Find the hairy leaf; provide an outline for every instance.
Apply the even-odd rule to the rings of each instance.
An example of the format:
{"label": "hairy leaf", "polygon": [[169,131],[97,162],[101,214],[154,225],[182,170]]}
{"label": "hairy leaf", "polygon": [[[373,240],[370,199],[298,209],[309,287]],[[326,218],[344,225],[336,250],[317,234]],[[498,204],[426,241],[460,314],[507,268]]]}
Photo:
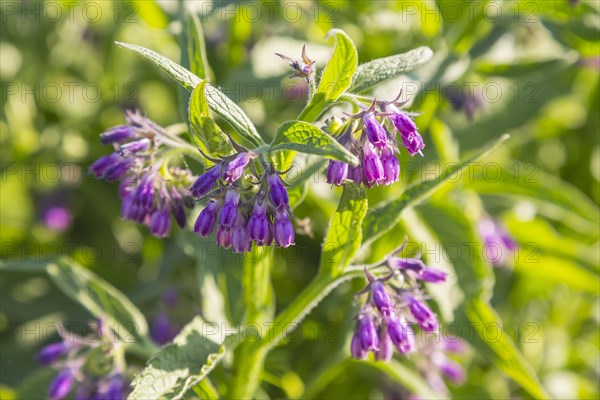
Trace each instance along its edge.
{"label": "hairy leaf", "polygon": [[[235,102],[230,99],[222,92],[208,83],[205,89],[205,93],[210,109],[222,118],[238,132],[240,136],[254,145],[258,146],[265,144],[248,117]],[[194,88],[202,81],[199,77],[180,65],[157,53],[144,47],[125,43],[115,42],[120,46],[136,52],[152,61],[166,72],[176,81],[189,91],[193,92]]]}
{"label": "hairy leaf", "polygon": [[152,357],[148,361],[144,370],[135,377],[132,383],[133,390],[127,398],[131,400],[147,400],[168,398],[173,399],[182,399],[185,393],[204,379],[222,359],[226,350],[225,339],[215,326],[208,324],[197,316],[187,325],[175,339],[173,343],[164,347]]}
{"label": "hairy leaf", "polygon": [[350,163],[354,165],[358,163],[358,159],[331,136],[312,124],[307,122],[299,121],[287,121],[279,126],[275,138],[271,144],[270,151],[287,150],[292,150],[304,153],[318,155]]}
{"label": "hairy leaf", "polygon": [[207,154],[211,156],[222,155],[226,155],[230,153],[232,148],[228,138],[222,131],[211,116],[205,94],[205,90],[207,83],[203,80],[193,91],[190,99],[189,108],[189,119],[192,136],[198,146]]}
{"label": "hairy leaf", "polygon": [[185,14],[187,46],[185,48],[189,63],[191,72],[203,79],[209,78],[210,70],[206,54],[206,48],[202,26],[201,22],[196,13],[188,10],[186,10]]}
{"label": "hairy leaf", "polygon": [[413,69],[426,62],[432,57],[433,53],[430,48],[423,46],[404,53],[384,58],[377,59],[360,65],[357,69],[353,79],[349,91],[359,93],[367,90],[380,83],[398,76]]}
{"label": "hairy leaf", "polygon": [[326,66],[321,77],[318,88],[305,108],[301,113],[298,119],[311,122],[316,120],[325,110],[327,106],[337,100],[349,87],[352,81],[352,77],[356,70],[358,59],[356,47],[348,35],[343,31],[339,29],[332,29],[327,36],[333,36],[336,40],[333,54]]}

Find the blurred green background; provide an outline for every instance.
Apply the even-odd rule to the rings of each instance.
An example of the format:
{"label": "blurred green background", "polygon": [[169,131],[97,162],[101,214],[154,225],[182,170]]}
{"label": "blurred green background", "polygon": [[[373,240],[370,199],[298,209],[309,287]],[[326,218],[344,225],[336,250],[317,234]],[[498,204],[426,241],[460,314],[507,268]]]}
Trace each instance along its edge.
{"label": "blurred green background", "polygon": [[[427,145],[424,159],[403,159],[403,171],[414,171],[403,182],[422,179],[424,167],[476,148],[506,132],[513,137],[493,158],[516,177],[525,189],[500,180],[494,188],[474,185],[483,194],[486,210],[503,221],[521,243],[535,243],[540,262],[533,267],[497,269],[494,303],[515,341],[553,396],[563,398],[597,398],[599,392],[600,352],[598,284],[598,226],[552,205],[553,201],[577,206],[579,199],[595,209],[600,199],[599,92],[600,22],[599,1],[549,1],[464,2],[456,1],[301,1],[233,3],[192,2],[201,11],[213,81],[246,111],[261,133],[269,138],[281,122],[295,117],[304,105],[305,87],[300,80],[287,80],[288,66],[274,55],[275,51],[296,57],[304,44],[321,69],[331,51],[325,35],[332,28],[343,28],[357,44],[360,63],[425,45],[434,49],[434,59],[423,67],[374,91],[379,98],[392,99],[402,87],[413,103],[407,109],[424,113],[416,119]],[[120,219],[116,184],[95,181],[86,171],[89,164],[109,151],[98,141],[98,133],[123,121],[123,109],[137,107],[163,126],[184,122],[185,106],[180,107],[178,85],[144,59],[116,46],[113,41],[135,42],[179,62],[182,1],[71,2],[1,1],[0,76],[2,82],[0,230],[3,258],[51,261],[63,253],[98,274],[129,295],[151,320],[161,309],[160,295],[166,288],[176,288],[183,300],[174,318],[182,325],[200,310],[193,260],[183,251],[178,231],[163,241],[151,237],[145,229]],[[267,361],[264,390],[274,397],[301,397],[307,393],[324,398],[401,398],[405,395],[382,373],[348,361],[336,370],[329,368],[347,358],[346,340],[355,312],[352,293],[361,286],[344,284],[309,316],[300,329],[299,339],[273,350]],[[45,381],[34,357],[43,343],[56,338],[47,326],[60,319],[83,326],[90,316],[66,298],[44,276],[3,273],[1,280],[1,398],[26,385],[35,393],[33,382]],[[290,302],[316,272],[322,235],[339,196],[320,181],[296,212],[297,219],[310,218],[313,235],[298,235],[296,250],[278,251],[273,278],[279,308]],[[505,398],[524,395],[483,356],[474,352],[464,358],[469,378],[464,386],[451,388],[457,398]],[[374,203],[402,190],[402,186],[372,190],[370,201]],[[53,226],[46,217],[51,209],[67,210],[64,226]],[[458,89],[466,91],[470,106],[456,104]],[[474,12],[476,3],[486,4],[484,13]],[[438,146],[452,133],[451,147]],[[473,118],[468,118],[465,107],[475,106]],[[407,231],[400,225],[393,235]],[[235,278],[237,271],[223,271]]]}

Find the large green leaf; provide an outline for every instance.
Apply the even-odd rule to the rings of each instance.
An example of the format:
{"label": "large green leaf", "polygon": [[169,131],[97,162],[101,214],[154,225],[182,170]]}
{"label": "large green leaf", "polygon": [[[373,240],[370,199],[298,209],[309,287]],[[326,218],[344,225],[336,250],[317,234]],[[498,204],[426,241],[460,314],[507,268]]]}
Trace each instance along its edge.
{"label": "large green leaf", "polygon": [[331,136],[312,124],[307,122],[299,121],[287,121],[280,125],[277,130],[276,136],[271,144],[270,151],[287,150],[299,151],[299,152],[318,155],[346,162],[354,165],[358,163],[358,159]]}
{"label": "large green leaf", "polygon": [[422,182],[407,188],[401,196],[375,208],[368,210],[363,222],[363,246],[366,246],[389,230],[399,222],[401,217],[401,213],[405,208],[413,206],[424,200],[437,190],[450,178],[454,176],[468,166],[490,153],[502,143],[510,137],[504,134],[501,138],[485,146],[470,157],[454,165],[450,168],[444,168],[443,174],[436,178],[431,180]]}
{"label": "large green leaf", "polygon": [[206,48],[201,21],[196,13],[192,11],[186,10],[185,14],[186,34],[186,45],[184,53],[187,57],[191,72],[203,80],[209,78],[210,74],[210,69],[206,54]]}
{"label": "large green leaf", "polygon": [[[481,299],[477,298],[470,298],[465,305],[465,313],[478,336],[484,341],[491,351],[490,353],[496,366],[520,385],[535,399],[549,399],[550,397],[540,383],[534,371],[512,341],[510,334],[502,329],[502,321],[493,308],[487,303]],[[490,326],[499,331],[499,334],[491,336],[488,330]]]}
{"label": "large green leaf", "polygon": [[192,93],[189,104],[189,119],[192,136],[198,146],[207,154],[211,156],[222,155],[226,155],[230,153],[232,148],[228,138],[222,131],[211,116],[208,103],[206,99],[205,90],[207,83],[204,81],[196,86]]}
{"label": "large green leaf", "polygon": [[373,60],[364,64],[361,64],[357,69],[352,81],[349,91],[358,93],[363,92],[389,79],[391,79],[411,70],[426,62],[434,55],[430,48],[423,46],[404,53],[388,57]]}
{"label": "large green leaf", "polygon": [[[222,118],[238,132],[240,136],[256,146],[264,144],[256,129],[246,114],[242,111],[240,107],[219,90],[208,83],[205,89],[206,96],[210,109]],[[203,80],[185,68],[163,56],[151,50],[144,47],[125,43],[115,42],[120,46],[136,52],[152,61],[190,92]]]}
{"label": "large green leaf", "polygon": [[324,240],[320,266],[320,274],[325,274],[333,276],[337,276],[342,273],[352,260],[361,244],[362,236],[361,225],[367,209],[367,202],[366,193],[364,188],[353,183],[347,183],[344,187],[343,193],[338,206],[330,221],[329,228]]}
{"label": "large green leaf", "polygon": [[147,340],[148,326],[146,320],[143,315],[137,308],[126,296],[111,285],[88,270],[64,259],[62,259],[54,263],[30,263],[10,262],[2,263],[1,270],[6,271],[47,272],[52,281],[70,298],[84,307],[94,316],[103,319],[108,327],[125,343],[146,345],[150,351],[152,347]]}
{"label": "large green leaf", "polygon": [[[225,339],[222,332],[218,330],[219,327],[208,324],[197,316],[187,325],[175,339],[173,343],[164,347],[152,357],[148,361],[144,370],[135,377],[132,383],[133,390],[127,398],[131,400],[181,399],[187,391],[204,379],[222,359],[226,350]],[[207,332],[216,333],[207,336]]]}
{"label": "large green leaf", "polygon": [[335,101],[349,88],[358,63],[358,57],[356,47],[348,35],[343,31],[339,29],[333,29],[328,34],[329,37],[335,37],[335,46],[334,51],[323,72],[316,91],[305,108],[301,113],[298,119],[308,121],[315,121],[321,114],[325,110],[327,106]]}

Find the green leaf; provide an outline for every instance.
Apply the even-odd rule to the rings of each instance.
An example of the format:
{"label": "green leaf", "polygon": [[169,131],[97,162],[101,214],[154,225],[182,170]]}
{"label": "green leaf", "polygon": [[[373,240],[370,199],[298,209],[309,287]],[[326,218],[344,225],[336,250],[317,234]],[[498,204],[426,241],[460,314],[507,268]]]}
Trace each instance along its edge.
{"label": "green leaf", "polygon": [[476,161],[487,155],[510,137],[504,134],[501,138],[491,143],[479,150],[472,156],[455,165],[450,168],[445,168],[442,175],[434,179],[416,184],[407,188],[401,196],[373,209],[369,209],[363,221],[363,248],[389,230],[400,221],[402,211],[406,208],[411,207],[421,202],[430,196],[444,184],[444,182]]}
{"label": "green leaf", "polygon": [[[495,365],[522,387],[535,399],[549,399],[550,397],[540,383],[535,373],[529,364],[510,339],[510,335],[502,329],[502,322],[500,318],[492,307],[484,301],[478,298],[471,298],[467,303],[465,307],[465,313],[474,329],[478,335],[490,349]],[[491,325],[500,330],[500,334],[491,336],[487,330]]]}
{"label": "green leaf", "polygon": [[205,90],[207,83],[203,80],[193,91],[190,99],[189,108],[189,119],[192,136],[198,146],[202,151],[210,156],[225,155],[231,153],[232,147],[227,136],[222,131],[211,116],[205,94]]}
{"label": "green leaf", "polygon": [[421,375],[414,370],[414,368],[410,368],[397,360],[393,359],[388,362],[368,362],[353,360],[349,360],[348,363],[356,364],[367,365],[384,373],[407,389],[412,393],[424,399],[440,399],[444,397],[435,393],[431,388],[430,384],[425,381]]}
{"label": "green leaf", "polygon": [[186,9],[185,15],[187,44],[186,49],[186,55],[188,58],[191,72],[193,73],[202,79],[207,79],[210,75],[210,66],[209,66],[206,54],[206,48],[202,26],[200,20],[195,12]]}
{"label": "green leaf", "polygon": [[[208,83],[205,89],[206,98],[211,109],[231,126],[242,137],[257,147],[264,144],[256,129],[246,114],[242,111],[240,107],[219,90]],[[184,67],[153,51],[144,47],[125,43],[115,42],[120,46],[136,52],[152,61],[166,72],[176,81],[192,93],[194,89],[202,80]]]}
{"label": "green leaf", "polygon": [[358,63],[358,57],[356,47],[348,35],[343,31],[339,29],[333,29],[328,33],[328,37],[335,36],[335,44],[334,51],[324,70],[316,90],[309,103],[301,113],[298,119],[306,121],[315,121],[329,105],[334,102],[349,88]]}
{"label": "green leaf", "polygon": [[353,259],[361,243],[362,237],[361,225],[367,209],[367,201],[365,189],[353,183],[346,183],[338,206],[330,221],[329,228],[324,241],[319,273],[333,276],[337,276],[341,274]]}
{"label": "green leaf", "polygon": [[357,93],[363,92],[389,79],[391,79],[411,70],[426,62],[434,55],[430,48],[423,46],[404,53],[388,57],[373,60],[359,66],[353,79],[349,91]]}
{"label": "green leaf", "polygon": [[[178,399],[182,399],[186,392],[203,380],[223,358],[227,347],[217,327],[206,323],[197,315],[182,331],[175,339],[173,343],[164,347],[152,357],[148,361],[144,370],[135,377],[132,383],[133,390],[128,397],[129,400]],[[207,336],[207,332],[218,332],[218,334]]]}
{"label": "green leaf", "polygon": [[358,159],[331,136],[312,124],[307,122],[299,121],[286,121],[277,128],[276,136],[270,146],[270,151],[289,150],[298,151],[303,153],[319,155],[325,157],[346,162],[356,166]]}
{"label": "green leaf", "polygon": [[[47,272],[52,281],[70,298],[84,307],[94,316],[98,318],[103,318],[109,328],[125,343],[136,343],[144,345],[148,345],[147,339],[148,327],[145,317],[127,297],[111,285],[88,270],[71,262],[62,259],[55,263],[13,262],[2,262],[0,270],[6,271]],[[147,349],[152,350],[151,346]]]}
{"label": "green leaf", "polygon": [[475,72],[485,75],[505,77],[508,78],[514,78],[548,69],[554,69],[559,66],[567,67],[569,63],[564,59],[550,59],[552,60],[516,62],[504,64],[494,63],[487,61],[478,62],[475,66]]}
{"label": "green leaf", "polygon": [[173,61],[151,50],[141,46],[119,42],[114,42],[118,45],[124,48],[134,51],[153,62],[162,69],[185,88],[191,92],[201,81],[201,79],[185,68]]}
{"label": "green leaf", "polygon": [[48,265],[47,272],[56,285],[69,297],[83,306],[93,315],[98,318],[103,318],[108,326],[127,343],[144,341],[148,332],[148,327],[144,316],[127,297],[108,283],[87,270],[72,263],[60,261],[57,263]]}

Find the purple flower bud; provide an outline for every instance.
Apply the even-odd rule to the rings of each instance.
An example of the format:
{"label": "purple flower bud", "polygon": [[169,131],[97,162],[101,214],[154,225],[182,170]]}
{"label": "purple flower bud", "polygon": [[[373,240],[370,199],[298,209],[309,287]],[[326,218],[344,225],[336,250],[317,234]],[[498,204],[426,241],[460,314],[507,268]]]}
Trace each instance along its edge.
{"label": "purple flower bud", "polygon": [[391,268],[396,269],[401,269],[408,270],[419,273],[422,269],[426,268],[426,266],[421,259],[415,258],[409,258],[407,259],[394,257],[389,259],[388,263]]}
{"label": "purple flower bud", "polygon": [[113,153],[102,157],[97,160],[89,167],[89,171],[97,178],[102,179],[107,169],[112,166],[121,161],[122,157],[117,153]]}
{"label": "purple flower bud", "polygon": [[441,353],[435,353],[432,359],[433,364],[437,366],[442,373],[451,381],[456,384],[460,384],[464,382],[465,378],[465,373],[461,365],[447,357]]}
{"label": "purple flower bud", "polygon": [[194,232],[200,234],[200,236],[205,237],[209,236],[212,232],[214,228],[219,207],[221,203],[220,201],[211,200],[199,215],[195,223],[194,228]]}
{"label": "purple flower bud", "polygon": [[466,350],[466,344],[463,340],[458,337],[442,335],[442,339],[441,348],[445,351],[452,353],[464,353]]}
{"label": "purple flower bud", "polygon": [[430,283],[440,283],[446,281],[447,274],[443,271],[433,268],[425,267],[418,273],[417,278]]}
{"label": "purple flower bud", "polygon": [[202,175],[194,182],[190,188],[191,194],[195,197],[201,198],[210,192],[215,185],[217,181],[221,176],[223,172],[223,168],[221,164],[217,164],[211,168]]}
{"label": "purple flower bud", "polygon": [[173,215],[177,224],[182,228],[184,228],[186,224],[186,216],[184,204],[183,200],[179,199],[176,199],[170,202],[170,208]]}
{"label": "purple flower bud", "polygon": [[137,203],[136,198],[132,195],[122,200],[123,202],[121,208],[121,216],[125,219],[135,222],[140,223],[144,223],[149,212],[146,208]]}
{"label": "purple flower bud", "polygon": [[171,220],[168,208],[162,207],[153,212],[150,218],[150,230],[153,236],[158,237],[167,237],[170,230]]}
{"label": "purple flower bud", "polygon": [[329,163],[326,176],[327,178],[327,182],[334,185],[341,185],[346,179],[348,175],[348,168],[349,168],[348,164],[340,161],[331,160]]}
{"label": "purple flower bud", "polygon": [[373,302],[379,311],[385,316],[389,315],[393,307],[392,301],[389,296],[385,290],[384,284],[380,281],[376,280],[371,283],[371,290]]}
{"label": "purple flower bud", "polygon": [[103,400],[122,400],[124,397],[124,386],[125,386],[123,378],[120,374],[114,374],[109,380],[104,393],[103,394]]}
{"label": "purple flower bud", "polygon": [[361,342],[362,348],[368,351],[375,351],[379,350],[379,340],[375,324],[371,315],[370,314],[359,316],[357,324],[357,334],[359,337]]}
{"label": "purple flower bud", "polygon": [[149,210],[152,209],[154,198],[155,188],[154,183],[154,179],[153,175],[149,174],[145,174],[141,179],[138,187],[135,193],[137,203],[142,206]]}
{"label": "purple flower bud", "polygon": [[43,217],[45,224],[48,228],[57,232],[62,232],[66,230],[70,227],[72,219],[72,215],[70,210],[63,206],[52,206],[44,211]]}
{"label": "purple flower bud", "polygon": [[231,247],[232,241],[232,235],[231,228],[220,225],[218,225],[216,231],[216,244],[224,248],[228,248]]}
{"label": "purple flower bud", "polygon": [[231,189],[226,192],[225,199],[220,215],[219,220],[219,224],[229,228],[233,227],[237,219],[238,214],[238,210],[237,210],[240,198],[240,193],[235,189]]}
{"label": "purple flower bud", "polygon": [[394,349],[394,345],[392,341],[387,332],[387,328],[383,324],[379,330],[379,350],[375,352],[375,356],[376,360],[380,361],[389,362],[392,358]]}
{"label": "purple flower bud", "polygon": [[63,399],[67,396],[71,389],[74,379],[73,372],[70,368],[66,368],[61,371],[51,382],[48,390],[48,395],[50,400],[59,400]]}
{"label": "purple flower bud", "polygon": [[390,148],[386,147],[382,151],[381,161],[383,166],[384,176],[384,182],[386,185],[390,185],[398,181],[400,168],[398,160],[395,154]]}
{"label": "purple flower bud", "polygon": [[415,345],[414,334],[410,326],[403,318],[398,318],[393,312],[386,320],[388,334],[392,342],[401,354],[407,354],[413,352],[416,346]]}
{"label": "purple flower bud", "polygon": [[68,352],[69,348],[64,342],[59,342],[50,344],[42,348],[37,357],[38,362],[44,365],[50,365]]}
{"label": "purple flower bud", "polygon": [[177,334],[176,328],[174,327],[169,318],[165,313],[159,313],[154,319],[151,326],[150,333],[153,340],[159,345],[163,345],[170,342],[174,339]]}
{"label": "purple flower bud", "polygon": [[248,232],[246,220],[244,216],[239,213],[236,222],[232,230],[232,249],[234,253],[243,253],[251,250],[252,243],[248,235]]}
{"label": "purple flower bud", "polygon": [[270,245],[272,241],[272,225],[267,214],[267,207],[266,202],[255,201],[253,212],[248,223],[248,231],[250,239],[255,241],[258,246]]}
{"label": "purple flower bud", "polygon": [[361,338],[359,337],[358,333],[355,333],[352,338],[351,341],[351,354],[353,358],[362,360],[366,358],[368,354],[367,350],[363,349],[362,344]]}
{"label": "purple flower bud", "polygon": [[273,233],[274,239],[278,246],[286,248],[294,244],[295,236],[294,229],[288,215],[288,212],[284,210],[277,210],[274,218]]}
{"label": "purple flower bud", "polygon": [[250,156],[248,152],[244,152],[236,155],[236,156],[232,161],[228,163],[223,176],[223,180],[228,183],[232,184],[240,178],[243,174],[244,170],[248,164],[250,160]]}
{"label": "purple flower bud", "polygon": [[112,164],[105,169],[103,175],[100,177],[108,181],[114,181],[122,179],[126,174],[129,171],[136,165],[135,160],[131,158],[123,158],[117,162]]}
{"label": "purple flower bud", "polygon": [[174,307],[178,304],[179,300],[179,296],[177,291],[175,287],[171,287],[166,289],[165,290],[162,294],[162,299],[164,303],[170,307]]}
{"label": "purple flower bud", "polygon": [[387,136],[385,130],[381,124],[377,121],[375,113],[371,112],[366,112],[368,113],[363,114],[362,120],[365,126],[366,130],[366,134],[368,139],[374,146],[378,148],[382,148],[386,147],[387,143]]}
{"label": "purple flower bud", "polygon": [[135,132],[130,126],[126,125],[120,125],[122,126],[117,126],[110,129],[106,131],[100,135],[100,140],[102,144],[120,143],[135,136]]}
{"label": "purple flower bud", "polygon": [[389,118],[400,133],[404,145],[411,155],[418,153],[425,147],[423,140],[420,134],[418,133],[417,128],[411,117],[407,114],[401,111],[393,105],[387,105],[393,114]]}
{"label": "purple flower bud", "polygon": [[268,176],[267,181],[270,189],[269,191],[271,202],[273,206],[276,210],[280,210],[289,208],[289,198],[287,190],[283,184],[281,179],[278,174],[274,173]]}
{"label": "purple flower bud", "polygon": [[364,181],[363,169],[361,165],[359,165],[355,167],[349,166],[348,174],[348,178],[352,180],[354,182],[359,185]]}
{"label": "purple flower bud", "polygon": [[375,151],[372,144],[367,141],[364,146],[363,167],[364,177],[368,186],[370,187],[384,180],[384,175],[383,166],[381,160],[379,156]]}
{"label": "purple flower bud", "polygon": [[424,331],[428,332],[432,332],[436,330],[438,323],[436,315],[433,313],[425,303],[419,301],[411,295],[404,296],[407,301],[409,310],[415,319],[416,319],[419,325]]}
{"label": "purple flower bud", "polygon": [[505,251],[513,251],[517,249],[517,244],[511,236],[505,230],[500,223],[489,218],[484,218],[479,224],[479,232],[484,242],[485,259],[493,264],[497,266],[503,264],[506,258]]}
{"label": "purple flower bud", "polygon": [[151,142],[149,138],[144,138],[121,145],[119,150],[122,154],[127,155],[133,154],[145,151],[151,148]]}

